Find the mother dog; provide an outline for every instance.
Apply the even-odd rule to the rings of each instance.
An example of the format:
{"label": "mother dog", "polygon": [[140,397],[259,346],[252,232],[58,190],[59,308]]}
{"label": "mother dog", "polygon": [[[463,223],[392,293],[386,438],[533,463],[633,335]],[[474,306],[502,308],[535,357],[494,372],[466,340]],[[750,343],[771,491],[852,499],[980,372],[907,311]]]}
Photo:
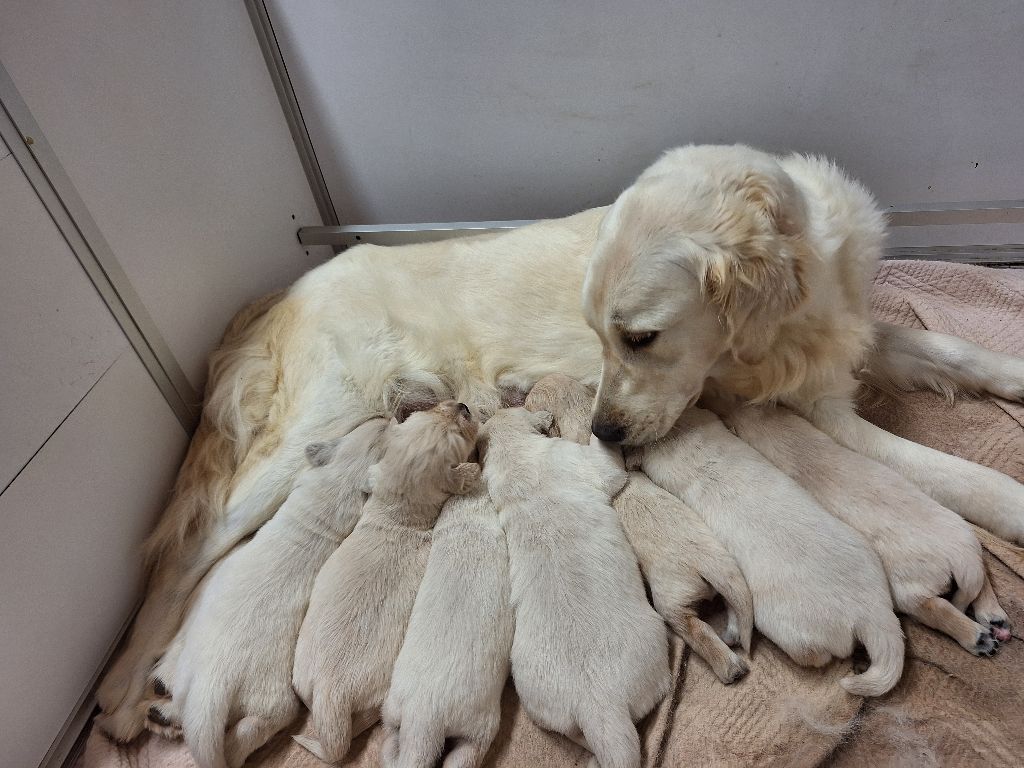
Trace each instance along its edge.
{"label": "mother dog", "polygon": [[856,416],[852,399],[858,377],[891,386],[958,390],[1024,400],[1024,362],[949,336],[871,322],[868,295],[884,238],[883,216],[869,194],[825,159],[795,155],[777,157],[742,146],[692,146],[669,151],[610,206],[500,234],[396,248],[359,246],[310,272],[285,293],[242,311],[213,357],[202,421],[179,477],[175,496],[148,545],[152,570],[147,598],[127,645],[100,687],[101,726],[118,739],[131,739],[142,727],[146,710],[139,705],[151,666],[175,632],[186,597],[213,562],[266,521],[288,495],[308,443],[345,433],[374,414],[454,397],[487,414],[498,406],[502,390],[526,390],[543,376],[560,371],[599,389],[592,429],[602,439],[638,445],[659,438],[702,393],[751,401],[778,401],[800,412],[840,443],[894,468],[942,504],[1011,541],[1024,542],[1024,488],[1002,474],[892,436]]}

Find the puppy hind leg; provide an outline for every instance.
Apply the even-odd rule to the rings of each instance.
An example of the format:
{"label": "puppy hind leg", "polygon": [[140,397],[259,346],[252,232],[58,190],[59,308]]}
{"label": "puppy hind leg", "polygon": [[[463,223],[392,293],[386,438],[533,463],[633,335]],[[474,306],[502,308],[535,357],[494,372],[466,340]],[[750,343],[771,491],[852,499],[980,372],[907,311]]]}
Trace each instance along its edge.
{"label": "puppy hind leg", "polygon": [[300,735],[294,735],[293,740],[322,761],[328,763],[337,763],[348,753],[352,738],[353,714],[349,702],[337,691],[319,691],[315,692],[310,708],[313,727],[317,734],[318,739]]}
{"label": "puppy hind leg", "polygon": [[1012,627],[1007,614],[998,601],[990,582],[986,576],[981,590],[971,607],[975,619],[979,624],[989,627],[997,640],[1001,642],[1008,642],[1011,638]]}
{"label": "puppy hind leg", "polygon": [[452,750],[446,755],[442,763],[442,768],[479,768],[485,758],[489,745],[470,740],[459,739]]}
{"label": "puppy hind leg", "polygon": [[639,768],[641,761],[641,748],[639,735],[628,710],[623,707],[613,707],[607,702],[593,701],[589,718],[581,718],[581,729],[586,742],[591,748],[594,758],[590,765],[595,763],[602,768]]}
{"label": "puppy hind leg", "polygon": [[747,664],[717,635],[711,627],[691,611],[685,610],[678,619],[670,622],[673,629],[703,660],[709,664],[716,675],[723,684],[729,685],[744,677],[749,671]]}
{"label": "puppy hind leg", "polygon": [[397,759],[394,764],[395,768],[431,768],[436,764],[444,749],[445,741],[445,734],[443,726],[440,722],[426,719],[406,718],[398,732],[398,750]]}
{"label": "puppy hind leg", "polygon": [[910,615],[925,625],[947,635],[959,643],[964,649],[977,656],[993,656],[999,648],[999,642],[988,626],[982,626],[959,611],[948,601],[940,597],[932,597],[924,600],[916,609],[909,611]]}
{"label": "puppy hind leg", "polygon": [[290,714],[283,714],[278,717],[265,717],[254,715],[249,715],[242,718],[228,731],[225,741],[225,754],[228,768],[240,768],[251,754],[267,743],[275,734],[289,725],[297,712],[296,707]]}

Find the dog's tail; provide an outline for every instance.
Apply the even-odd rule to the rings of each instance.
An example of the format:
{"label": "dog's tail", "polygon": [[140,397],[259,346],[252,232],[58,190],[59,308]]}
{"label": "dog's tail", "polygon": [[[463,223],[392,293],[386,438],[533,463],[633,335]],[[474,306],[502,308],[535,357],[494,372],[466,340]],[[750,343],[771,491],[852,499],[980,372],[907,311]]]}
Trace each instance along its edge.
{"label": "dog's tail", "polygon": [[348,753],[353,735],[353,713],[349,702],[341,691],[320,689],[314,693],[310,709],[312,724],[318,738],[296,735],[292,737],[298,744],[325,763],[337,763]]}
{"label": "dog's tail", "polygon": [[591,707],[591,717],[589,721],[580,723],[583,735],[589,745],[600,768],[639,768],[641,761],[641,749],[639,735],[628,710],[624,707],[609,707],[606,702],[593,701]]}
{"label": "dog's tail", "polygon": [[265,431],[279,380],[280,354],[288,328],[292,325],[293,308],[278,293],[264,297],[243,308],[231,321],[218,347],[210,356],[205,400],[200,422],[176,481],[171,500],[157,526],[144,545],[146,563],[151,571],[159,559],[179,553],[186,539],[204,530],[222,514],[236,469],[247,454],[258,434]]}
{"label": "dog's tail", "polygon": [[738,622],[740,643],[745,652],[749,654],[751,645],[754,617],[752,596],[748,585],[734,558],[725,551],[717,552],[700,547],[697,565],[701,575],[716,591],[734,611]]}
{"label": "dog's tail", "polygon": [[843,688],[851,694],[859,696],[879,696],[885,694],[894,687],[901,677],[904,663],[904,639],[899,620],[891,610],[861,625],[856,632],[858,639],[864,644],[871,662],[870,667],[862,674],[845,677],[840,682]]}
{"label": "dog's tail", "polygon": [[231,693],[225,685],[210,684],[210,680],[197,677],[195,681],[195,687],[189,691],[185,702],[182,720],[183,735],[191,751],[198,768],[227,768],[225,753],[225,733],[231,700]]}

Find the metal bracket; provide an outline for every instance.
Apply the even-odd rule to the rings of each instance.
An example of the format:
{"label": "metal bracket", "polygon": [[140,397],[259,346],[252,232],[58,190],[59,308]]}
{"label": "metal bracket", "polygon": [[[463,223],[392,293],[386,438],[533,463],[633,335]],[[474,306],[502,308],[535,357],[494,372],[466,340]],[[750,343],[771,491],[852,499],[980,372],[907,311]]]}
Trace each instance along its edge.
{"label": "metal bracket", "polygon": [[[301,227],[297,232],[299,240],[303,245],[326,245],[345,248],[364,243],[389,246],[432,241],[507,230],[534,223],[535,219],[505,221],[457,222],[378,225],[324,226]],[[957,203],[934,203],[909,206],[890,206],[886,213],[890,227],[1007,223],[1024,223],[1024,200],[1007,200]],[[913,251],[923,253],[930,250],[938,255],[918,258],[941,258],[943,247],[928,249],[890,249],[905,254],[889,258],[915,258],[906,254]],[[998,248],[1019,250],[1020,246],[962,246],[959,251]],[[1004,255],[1015,263],[1019,257],[1008,251]],[[968,263],[988,263],[980,260],[972,260]]]}

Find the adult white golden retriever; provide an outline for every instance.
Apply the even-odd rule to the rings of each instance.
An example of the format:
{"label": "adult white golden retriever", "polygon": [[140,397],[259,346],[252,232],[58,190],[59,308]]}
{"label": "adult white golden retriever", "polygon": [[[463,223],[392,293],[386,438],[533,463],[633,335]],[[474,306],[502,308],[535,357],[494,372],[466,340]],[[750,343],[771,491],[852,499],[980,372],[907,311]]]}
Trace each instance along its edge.
{"label": "adult white golden retriever", "polygon": [[122,740],[137,735],[146,714],[141,702],[151,666],[173,636],[189,592],[215,560],[268,519],[288,495],[308,443],[332,437],[400,403],[458,398],[486,415],[497,407],[502,388],[525,390],[546,374],[562,372],[599,389],[592,426],[602,439],[638,445],[665,435],[687,405],[704,392],[788,405],[844,445],[894,468],[946,507],[1012,541],[1024,542],[1024,488],[996,472],[895,437],[857,417],[851,400],[859,376],[897,386],[977,392],[1024,400],[1024,362],[952,337],[871,322],[868,293],[884,239],[883,217],[870,195],[827,160],[799,155],[777,157],[742,146],[689,146],[666,153],[610,206],[500,234],[395,248],[360,246],[311,271],[285,293],[242,311],[212,359],[203,419],[178,481],[175,497],[148,545],[152,569],[149,593],[130,639],[99,690],[103,727]]}

